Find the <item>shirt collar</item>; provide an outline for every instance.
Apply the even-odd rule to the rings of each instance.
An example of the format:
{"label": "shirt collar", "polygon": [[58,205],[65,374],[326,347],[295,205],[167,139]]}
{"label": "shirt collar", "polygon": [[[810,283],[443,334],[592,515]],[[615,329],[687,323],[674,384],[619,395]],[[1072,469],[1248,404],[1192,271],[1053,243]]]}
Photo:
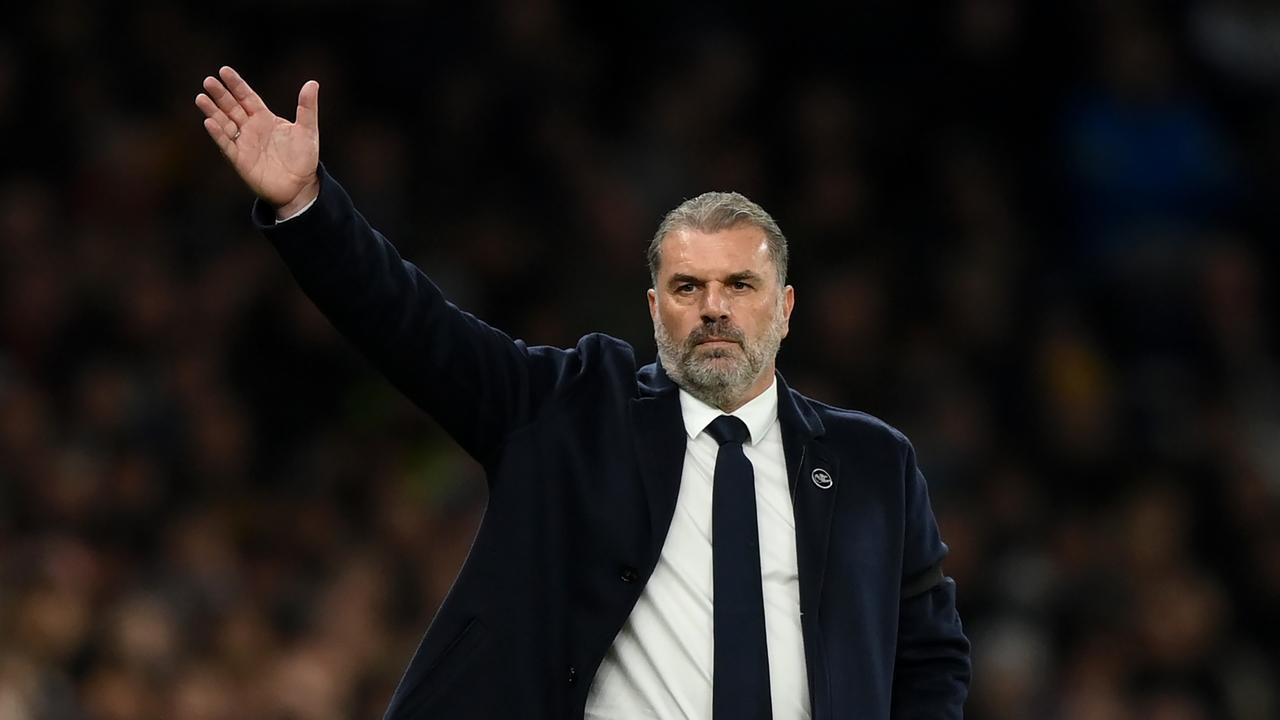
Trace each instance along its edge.
{"label": "shirt collar", "polygon": [[[749,444],[756,444],[764,437],[777,417],[778,404],[777,393],[777,381],[775,376],[768,387],[757,396],[730,414],[739,418],[745,423],[750,434]],[[679,393],[682,415],[688,437],[692,440],[699,434],[714,420],[725,413],[718,408],[711,406],[690,394],[682,388]]]}

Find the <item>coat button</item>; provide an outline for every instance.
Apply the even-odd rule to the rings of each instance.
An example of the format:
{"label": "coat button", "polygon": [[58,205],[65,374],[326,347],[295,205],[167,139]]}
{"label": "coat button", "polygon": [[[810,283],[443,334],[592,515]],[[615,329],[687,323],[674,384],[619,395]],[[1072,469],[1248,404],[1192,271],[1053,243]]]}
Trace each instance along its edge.
{"label": "coat button", "polygon": [[633,568],[628,566],[621,569],[621,578],[624,582],[631,583],[635,582],[638,578],[638,572]]}
{"label": "coat button", "polygon": [[573,685],[576,681],[576,670],[574,666],[569,666],[568,669],[567,678],[568,684]]}

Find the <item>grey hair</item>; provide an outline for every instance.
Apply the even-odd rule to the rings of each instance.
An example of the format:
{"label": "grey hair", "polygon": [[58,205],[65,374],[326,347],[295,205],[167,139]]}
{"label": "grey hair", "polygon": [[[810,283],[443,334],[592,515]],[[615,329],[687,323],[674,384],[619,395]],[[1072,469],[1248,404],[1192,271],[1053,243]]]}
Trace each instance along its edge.
{"label": "grey hair", "polygon": [[665,215],[652,239],[647,252],[648,264],[653,284],[656,289],[661,246],[666,237],[677,230],[690,229],[706,233],[712,233],[745,225],[757,227],[763,232],[767,240],[768,250],[776,268],[780,288],[785,286],[788,260],[788,247],[786,239],[772,216],[756,203],[736,192],[707,192],[683,202]]}

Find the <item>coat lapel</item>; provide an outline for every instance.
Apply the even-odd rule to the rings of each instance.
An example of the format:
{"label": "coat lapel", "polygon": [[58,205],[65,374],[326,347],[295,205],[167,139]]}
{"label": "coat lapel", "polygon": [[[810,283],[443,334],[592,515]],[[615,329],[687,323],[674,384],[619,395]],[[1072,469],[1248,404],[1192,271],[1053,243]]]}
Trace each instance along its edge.
{"label": "coat lapel", "polygon": [[825,570],[830,527],[840,480],[837,456],[826,447],[823,441],[825,429],[820,419],[803,397],[788,388],[779,374],[779,420],[782,431],[795,519],[802,612],[817,613]]}
{"label": "coat lapel", "polygon": [[636,429],[635,440],[644,487],[651,531],[649,543],[651,549],[656,548],[651,557],[656,561],[670,525],[678,495],[686,447],[686,436],[677,389],[658,364],[644,367],[640,374],[640,395],[631,401],[632,420]]}
{"label": "coat lapel", "polygon": [[816,720],[829,714],[829,685],[819,623],[820,602],[827,563],[827,553],[836,495],[841,482],[837,456],[823,444],[824,427],[821,420],[805,398],[788,387],[779,374],[778,412],[792,496],[796,536],[801,618],[810,691],[812,717]]}

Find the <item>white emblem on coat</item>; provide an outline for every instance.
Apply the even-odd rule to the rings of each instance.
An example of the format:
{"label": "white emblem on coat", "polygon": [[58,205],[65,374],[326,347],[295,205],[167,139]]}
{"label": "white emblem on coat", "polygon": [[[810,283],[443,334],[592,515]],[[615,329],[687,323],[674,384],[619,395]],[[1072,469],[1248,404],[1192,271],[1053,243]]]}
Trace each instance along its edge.
{"label": "white emblem on coat", "polygon": [[817,468],[812,471],[811,476],[814,484],[821,489],[830,489],[833,485],[833,478],[829,472],[822,468]]}

